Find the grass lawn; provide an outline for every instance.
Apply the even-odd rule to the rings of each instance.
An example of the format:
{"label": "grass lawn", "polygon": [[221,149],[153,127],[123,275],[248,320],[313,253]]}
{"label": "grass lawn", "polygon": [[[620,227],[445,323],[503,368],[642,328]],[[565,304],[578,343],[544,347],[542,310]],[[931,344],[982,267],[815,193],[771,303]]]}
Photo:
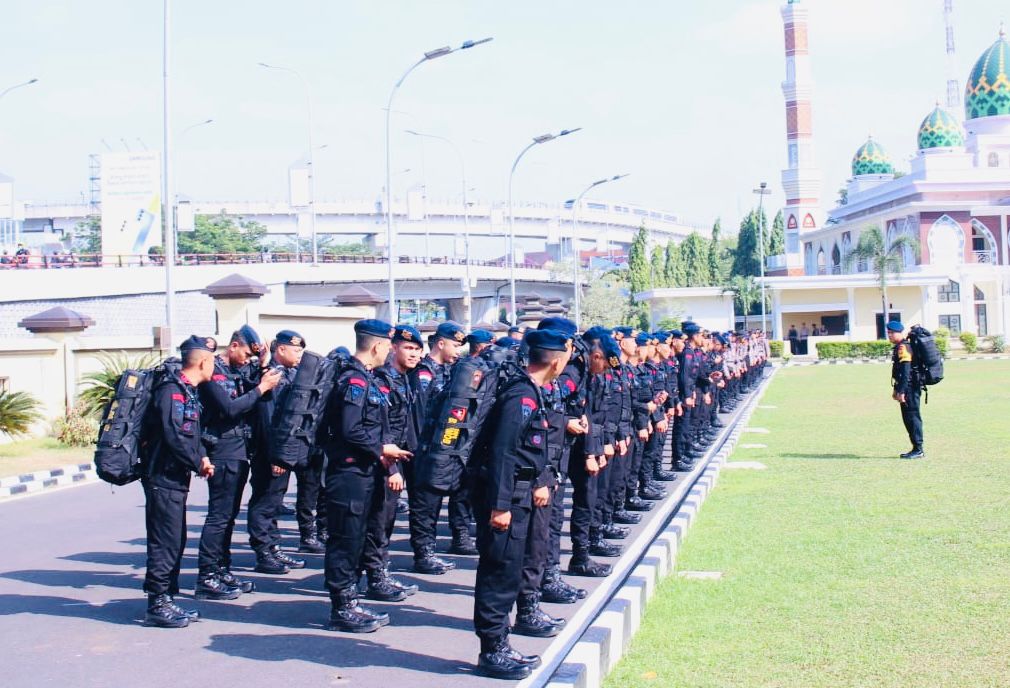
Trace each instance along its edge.
{"label": "grass lawn", "polygon": [[763,461],[767,471],[725,470],[684,543],[676,565],[679,571],[721,571],[722,580],[667,578],[648,607],[647,616],[626,657],[606,680],[606,687],[823,686],[1010,686],[1010,383],[1010,360],[948,362],[945,381],[931,389],[929,404],[924,407],[926,461],[902,461],[896,456],[909,448],[896,403],[890,400],[889,367],[883,365],[798,367],[780,370],[764,398],[749,424],[770,429],[770,435],[744,433],[742,443],[766,443],[767,449],[737,449],[731,459]]}
{"label": "grass lawn", "polygon": [[61,467],[65,465],[90,462],[93,458],[94,448],[78,448],[66,447],[53,437],[17,441],[7,444],[0,444],[0,477],[5,477]]}

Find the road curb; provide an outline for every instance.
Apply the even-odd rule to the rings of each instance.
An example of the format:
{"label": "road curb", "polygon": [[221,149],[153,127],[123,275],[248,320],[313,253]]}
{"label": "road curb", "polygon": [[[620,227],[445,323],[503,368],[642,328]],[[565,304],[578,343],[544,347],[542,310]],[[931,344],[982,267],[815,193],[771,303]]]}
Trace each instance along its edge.
{"label": "road curb", "polygon": [[548,688],[599,688],[629,647],[631,639],[640,627],[649,601],[662,581],[674,573],[679,548],[706,498],[716,486],[722,467],[732,452],[775,373],[774,368],[736,419],[723,443],[708,456],[705,463],[693,476],[694,481],[662,528],[645,547],[622,584],[596,617],[591,621],[547,681],[524,681],[521,686],[544,686]]}
{"label": "road curb", "polygon": [[47,490],[90,482],[97,480],[94,463],[83,463],[81,464],[70,464],[57,468],[18,475],[0,478],[0,499],[41,492]]}

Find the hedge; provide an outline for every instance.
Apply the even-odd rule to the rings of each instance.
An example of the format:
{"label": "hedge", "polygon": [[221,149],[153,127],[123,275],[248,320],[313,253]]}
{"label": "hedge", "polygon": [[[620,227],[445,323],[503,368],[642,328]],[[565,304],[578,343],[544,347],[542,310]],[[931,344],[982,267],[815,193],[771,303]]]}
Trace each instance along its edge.
{"label": "hedge", "polygon": [[770,354],[771,358],[780,358],[783,356],[784,346],[784,342],[776,340],[769,341]]}
{"label": "hedge", "polygon": [[866,342],[818,342],[816,346],[819,359],[860,358],[877,358],[889,356],[894,346],[889,341],[868,341]]}

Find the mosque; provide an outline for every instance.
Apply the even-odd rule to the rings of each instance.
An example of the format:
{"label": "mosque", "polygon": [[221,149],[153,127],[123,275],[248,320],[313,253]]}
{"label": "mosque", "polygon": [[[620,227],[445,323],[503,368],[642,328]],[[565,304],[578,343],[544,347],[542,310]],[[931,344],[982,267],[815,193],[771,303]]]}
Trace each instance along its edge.
{"label": "mosque", "polygon": [[786,254],[768,258],[766,285],[772,300],[772,328],[777,339],[784,338],[790,326],[815,326],[826,335],[811,340],[840,341],[863,341],[883,338],[882,301],[873,265],[845,259],[867,228],[878,227],[889,242],[904,234],[915,239],[919,250],[902,250],[904,270],[888,280],[888,311],[907,324],[919,323],[930,329],[945,327],[954,335],[971,331],[980,337],[1006,334],[1010,320],[1010,265],[1008,223],[1010,212],[1010,46],[1001,28],[998,39],[980,55],[969,75],[963,98],[964,121],[954,109],[938,105],[922,119],[917,132],[918,150],[908,172],[896,170],[883,142],[870,138],[857,149],[851,162],[851,176],[837,206],[824,213],[821,209],[821,175],[814,161],[811,104],[812,83],[807,38],[807,9],[800,0],[791,0],[782,9],[785,31],[787,81],[783,83],[786,105],[788,168],[781,175],[787,199],[783,212],[786,224]]}

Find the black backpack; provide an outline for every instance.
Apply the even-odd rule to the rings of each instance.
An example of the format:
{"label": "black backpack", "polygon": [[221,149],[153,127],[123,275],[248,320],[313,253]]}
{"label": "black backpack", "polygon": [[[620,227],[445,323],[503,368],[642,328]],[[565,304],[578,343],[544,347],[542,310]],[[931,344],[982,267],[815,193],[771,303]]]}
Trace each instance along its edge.
{"label": "black backpack", "polygon": [[97,475],[103,480],[117,486],[126,485],[142,477],[143,444],[142,439],[147,413],[153,391],[165,378],[181,369],[181,361],[171,357],[155,368],[138,370],[126,369],[117,382],[115,396],[103,412],[94,458]]}
{"label": "black backpack", "polygon": [[339,376],[349,363],[349,357],[335,350],[325,357],[309,351],[304,352],[292,382],[287,386],[278,402],[273,414],[269,439],[269,462],[290,470],[297,470],[308,465],[311,453],[318,445],[317,436],[320,430],[328,399]]}
{"label": "black backpack", "polygon": [[931,386],[940,383],[944,376],[943,357],[931,332],[916,324],[910,328],[908,338],[912,353],[912,366],[923,385]]}
{"label": "black backpack", "polygon": [[477,356],[461,359],[453,366],[448,383],[431,402],[431,412],[423,430],[418,451],[413,461],[414,476],[418,483],[445,491],[455,489],[461,484],[475,446],[480,438],[482,428],[495,402],[498,393],[504,383],[522,371],[517,362],[517,352],[499,347],[491,347]]}

